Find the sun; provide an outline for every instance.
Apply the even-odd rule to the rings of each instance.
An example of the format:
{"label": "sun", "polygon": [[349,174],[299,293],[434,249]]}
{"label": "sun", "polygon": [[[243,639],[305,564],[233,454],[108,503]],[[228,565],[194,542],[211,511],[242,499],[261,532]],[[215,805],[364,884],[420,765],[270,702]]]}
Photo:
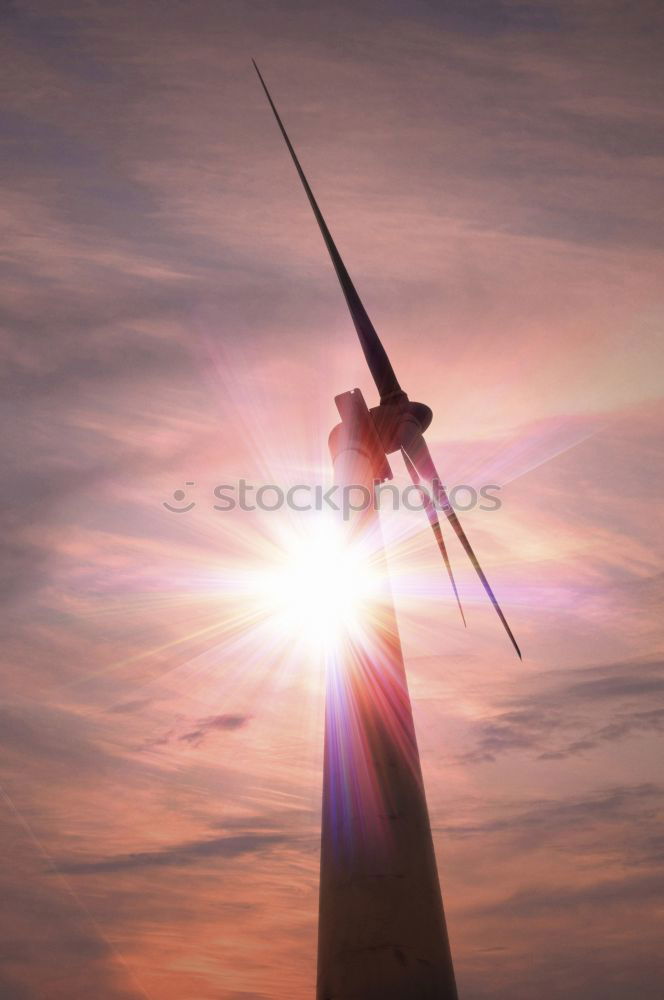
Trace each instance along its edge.
{"label": "sun", "polygon": [[358,634],[374,600],[380,591],[380,576],[366,550],[366,544],[350,541],[343,525],[331,518],[319,517],[281,538],[273,564],[261,573],[260,586],[264,609],[283,638],[324,652],[345,636]]}

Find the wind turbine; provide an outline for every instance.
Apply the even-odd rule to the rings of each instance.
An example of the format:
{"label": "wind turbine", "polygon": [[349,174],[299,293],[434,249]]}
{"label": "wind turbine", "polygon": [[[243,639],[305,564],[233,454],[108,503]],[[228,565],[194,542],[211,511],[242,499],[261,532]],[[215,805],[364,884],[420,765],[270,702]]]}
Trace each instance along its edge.
{"label": "wind turbine", "polygon": [[[458,996],[402,653],[391,594],[387,585],[380,602],[380,613],[371,617],[361,640],[350,635],[337,662],[328,665],[326,702],[320,873],[317,1000],[457,1000]],[[330,443],[337,483],[349,486],[365,484],[367,489],[392,476],[386,455],[400,451],[414,485],[430,487],[431,496],[424,489],[425,509],[463,617],[463,613],[437,513],[441,508],[468,556],[519,657],[519,647],[445,491],[423,436],[432,419],[432,410],[424,404],[408,400],[340,256],[255,60],[254,66],[299,175],[330,256],[379,395],[379,404],[369,409],[358,389],[335,397],[342,422],[331,432]],[[380,534],[377,512],[372,506],[357,514],[353,529],[360,534]],[[385,559],[380,544],[378,558]]]}

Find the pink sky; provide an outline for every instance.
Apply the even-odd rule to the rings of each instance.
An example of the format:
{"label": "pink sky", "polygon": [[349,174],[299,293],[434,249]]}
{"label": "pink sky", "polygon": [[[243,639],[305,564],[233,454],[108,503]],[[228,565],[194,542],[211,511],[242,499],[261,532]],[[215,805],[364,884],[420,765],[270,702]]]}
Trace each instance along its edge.
{"label": "pink sky", "polygon": [[[214,511],[213,487],[222,482],[330,482],[326,437],[336,418],[333,395],[359,385],[372,405],[376,396],[319,234],[250,64],[256,56],[353,278],[406,390],[435,411],[428,442],[448,483],[500,484],[499,512],[470,511],[463,520],[525,654],[520,665],[456,546],[449,544],[470,624],[462,629],[435,547],[413,514],[385,515],[384,526],[460,994],[464,1000],[654,1000],[661,996],[662,788],[661,478],[662,382],[662,10],[656,3],[546,2],[267,4],[69,0],[55,4],[15,0],[1,46],[5,85],[3,403],[7,521],[2,560],[5,609],[0,775],[2,939],[0,994],[7,999],[303,1000],[313,995],[324,678],[315,653],[276,625],[247,585],[312,524],[305,515]],[[179,516],[162,507],[189,480],[193,511]]]}

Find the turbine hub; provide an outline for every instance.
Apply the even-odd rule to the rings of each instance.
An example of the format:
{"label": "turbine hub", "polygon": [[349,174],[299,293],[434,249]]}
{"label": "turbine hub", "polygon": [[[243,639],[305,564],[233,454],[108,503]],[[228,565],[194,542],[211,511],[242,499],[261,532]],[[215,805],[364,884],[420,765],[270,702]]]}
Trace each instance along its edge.
{"label": "turbine hub", "polygon": [[410,401],[405,393],[401,393],[393,399],[382,400],[379,406],[371,408],[370,412],[375,426],[386,454],[398,451],[402,446],[404,439],[404,425],[415,424],[417,432],[422,433],[430,426],[433,415],[431,409],[425,404]]}

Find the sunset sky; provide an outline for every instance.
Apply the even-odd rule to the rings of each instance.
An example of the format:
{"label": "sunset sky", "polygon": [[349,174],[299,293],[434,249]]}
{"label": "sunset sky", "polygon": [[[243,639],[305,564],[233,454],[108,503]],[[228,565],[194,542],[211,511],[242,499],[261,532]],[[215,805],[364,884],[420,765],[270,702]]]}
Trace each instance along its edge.
{"label": "sunset sky", "polygon": [[[314,994],[324,674],[320,650],[275,609],[263,586],[317,530],[316,513],[214,510],[216,485],[331,483],[326,437],[337,418],[333,396],[358,385],[373,406],[375,392],[318,230],[250,62],[257,59],[351,274],[406,390],[435,411],[427,440],[448,484],[500,485],[501,510],[461,515],[525,655],[520,664],[455,542],[449,548],[470,625],[464,630],[422,513],[385,513],[383,523],[461,1000],[658,1000],[662,997],[664,858],[662,563],[664,8],[655,0],[373,0],[316,4],[293,0],[10,0],[3,9],[0,47],[3,100],[2,410],[5,518],[0,564],[4,610],[0,718],[0,997],[11,1000],[307,1000]],[[179,489],[197,506],[181,514],[165,509]],[[396,482],[408,481],[395,457]]]}

